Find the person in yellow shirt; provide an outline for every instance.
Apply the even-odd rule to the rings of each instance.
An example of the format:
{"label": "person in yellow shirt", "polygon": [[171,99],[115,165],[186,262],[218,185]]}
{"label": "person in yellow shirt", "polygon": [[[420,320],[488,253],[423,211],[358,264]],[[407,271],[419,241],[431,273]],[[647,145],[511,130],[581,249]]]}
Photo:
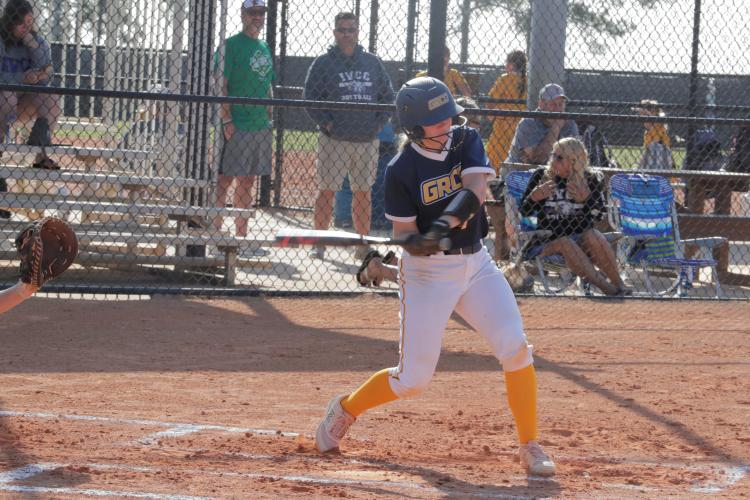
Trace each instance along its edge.
{"label": "person in yellow shirt", "polygon": [[[644,129],[643,144],[644,152],[639,164],[639,168],[646,169],[657,169],[661,170],[674,168],[674,162],[671,153],[671,141],[669,135],[667,124],[665,123],[644,122]],[[656,100],[642,99],[639,107],[631,108],[642,116],[657,116],[662,117],[666,115]]]}
{"label": "person in yellow shirt", "polygon": [[[444,54],[444,77],[443,81],[454,96],[460,96],[471,97],[472,91],[462,74],[457,70],[449,67],[450,59],[450,51],[446,46]],[[416,74],[416,77],[421,77],[428,76],[428,71],[421,71]]]}
{"label": "person in yellow shirt", "polygon": [[[506,72],[497,79],[489,93],[490,99],[518,99],[523,100],[525,104],[509,104],[489,103],[487,107],[491,109],[520,110],[526,110],[525,102],[527,98],[526,72],[527,60],[524,51],[513,51],[507,55],[505,68]],[[507,158],[512,140],[520,117],[490,117],[494,123],[487,147],[490,164],[498,171],[501,164]]]}
{"label": "person in yellow shirt", "polygon": [[[489,93],[490,99],[521,99],[525,101],[527,97],[526,72],[527,59],[525,53],[519,50],[510,52],[506,58],[505,73],[498,77]],[[507,158],[512,140],[520,117],[490,117],[493,123],[491,133],[487,145],[487,151],[490,163],[499,174],[501,163]],[[486,208],[496,236],[494,247],[494,257],[496,261],[509,259],[510,247],[505,222],[505,211],[502,201],[501,190],[503,185],[497,184],[498,189],[493,190],[493,196],[498,203],[494,204],[488,204]],[[526,109],[526,104],[511,104],[489,103],[487,107],[493,109],[522,110]]]}

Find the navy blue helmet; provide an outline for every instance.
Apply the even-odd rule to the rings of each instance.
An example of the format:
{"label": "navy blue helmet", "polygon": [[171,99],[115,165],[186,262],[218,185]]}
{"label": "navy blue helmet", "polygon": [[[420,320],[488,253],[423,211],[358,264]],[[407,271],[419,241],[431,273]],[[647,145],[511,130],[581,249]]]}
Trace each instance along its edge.
{"label": "navy blue helmet", "polygon": [[401,88],[396,97],[395,103],[397,110],[397,115],[400,125],[408,136],[413,139],[420,139],[424,137],[423,126],[436,124],[448,118],[454,118],[464,111],[464,108],[456,103],[454,97],[446,85],[439,80],[432,77],[419,77],[407,81]]}

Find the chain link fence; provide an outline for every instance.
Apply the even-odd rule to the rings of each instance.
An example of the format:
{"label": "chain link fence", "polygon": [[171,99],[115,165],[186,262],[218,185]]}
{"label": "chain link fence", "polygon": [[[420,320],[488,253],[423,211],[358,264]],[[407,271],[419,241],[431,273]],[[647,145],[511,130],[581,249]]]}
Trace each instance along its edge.
{"label": "chain link fence", "polygon": [[[440,76],[465,105],[467,125],[480,130],[490,162],[502,177],[489,184],[487,248],[520,294],[600,295],[612,283],[639,297],[668,296],[747,298],[750,294],[750,122],[747,118],[750,63],[739,36],[750,18],[750,6],[740,2],[644,0],[621,1],[387,0],[323,2],[238,0],[134,3],[8,0],[3,6],[0,30],[4,44],[0,85],[0,192],[0,277],[6,285],[16,280],[18,263],[12,239],[28,222],[50,214],[67,219],[80,237],[81,253],[76,265],[49,289],[188,293],[272,293],[396,291],[397,284],[385,281],[377,288],[362,288],[355,277],[367,250],[363,247],[280,248],[274,244],[275,233],[284,228],[334,229],[378,236],[390,235],[391,223],[385,215],[384,175],[389,162],[398,152],[399,126],[393,118],[393,97],[403,83],[419,73]],[[591,168],[575,181],[592,194],[587,205],[565,189],[570,180],[555,169],[552,143],[516,134],[521,120],[545,134],[550,127],[582,140]],[[658,230],[640,234],[628,206],[667,207]],[[591,223],[571,222],[562,231],[549,220],[554,210],[589,210]],[[559,182],[546,201],[529,200],[540,180]],[[560,85],[560,92],[538,97],[548,82]],[[575,250],[559,250],[559,235],[574,243]],[[377,279],[379,259],[361,280]],[[561,151],[562,162],[573,161],[575,153]],[[537,176],[521,175],[547,165]],[[382,256],[390,249],[375,246]]]}

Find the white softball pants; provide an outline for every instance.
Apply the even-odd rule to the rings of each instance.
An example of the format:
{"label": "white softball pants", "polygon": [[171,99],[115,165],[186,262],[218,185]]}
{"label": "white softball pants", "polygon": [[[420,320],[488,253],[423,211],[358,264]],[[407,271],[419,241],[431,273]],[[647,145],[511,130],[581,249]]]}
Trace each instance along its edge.
{"label": "white softball pants", "polygon": [[494,354],[506,371],[517,371],[533,363],[531,348],[527,343],[520,313],[513,293],[504,276],[491,259],[485,247],[478,253],[467,255],[435,255],[427,257],[412,256],[405,252],[400,262],[399,276],[400,294],[400,354],[398,366],[390,369],[390,385],[397,397],[404,398],[416,395],[426,387],[433,376],[440,354],[444,332],[451,315],[454,310],[475,330],[488,341]]}

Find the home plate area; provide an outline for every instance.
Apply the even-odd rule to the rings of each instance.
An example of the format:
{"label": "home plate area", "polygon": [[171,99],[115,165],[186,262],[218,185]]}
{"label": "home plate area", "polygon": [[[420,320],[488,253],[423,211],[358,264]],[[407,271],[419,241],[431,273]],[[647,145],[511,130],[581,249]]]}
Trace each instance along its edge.
{"label": "home plate area", "polygon": [[377,407],[360,416],[341,442],[341,453],[320,455],[311,439],[331,396],[353,390],[373,373],[398,361],[398,298],[372,295],[365,297],[257,297],[216,299],[155,297],[138,301],[40,299],[5,313],[0,363],[0,498],[60,499],[101,497],[158,499],[344,498],[736,498],[750,496],[750,387],[747,306],[745,302],[659,301],[519,300],[534,358],[538,379],[539,441],[558,466],[554,478],[527,477],[517,458],[518,444],[500,367],[482,338],[454,316],[444,335],[442,355],[432,382],[420,396]]}
{"label": "home plate area", "polygon": [[[345,497],[492,498],[585,497],[589,496],[642,498],[727,494],[750,473],[750,466],[708,461],[677,462],[633,457],[555,454],[561,473],[556,479],[525,477],[511,451],[493,450],[475,440],[423,443],[409,440],[395,453],[389,440],[380,443],[352,437],[343,453],[319,455],[310,436],[293,431],[103,417],[99,416],[9,412],[0,413],[4,423],[1,439],[4,451],[0,481],[0,494],[14,499],[23,494],[39,494],[38,498],[99,497],[123,497],[164,499],[186,499],[306,496]],[[413,416],[410,412],[395,411],[376,419],[398,423]]]}

